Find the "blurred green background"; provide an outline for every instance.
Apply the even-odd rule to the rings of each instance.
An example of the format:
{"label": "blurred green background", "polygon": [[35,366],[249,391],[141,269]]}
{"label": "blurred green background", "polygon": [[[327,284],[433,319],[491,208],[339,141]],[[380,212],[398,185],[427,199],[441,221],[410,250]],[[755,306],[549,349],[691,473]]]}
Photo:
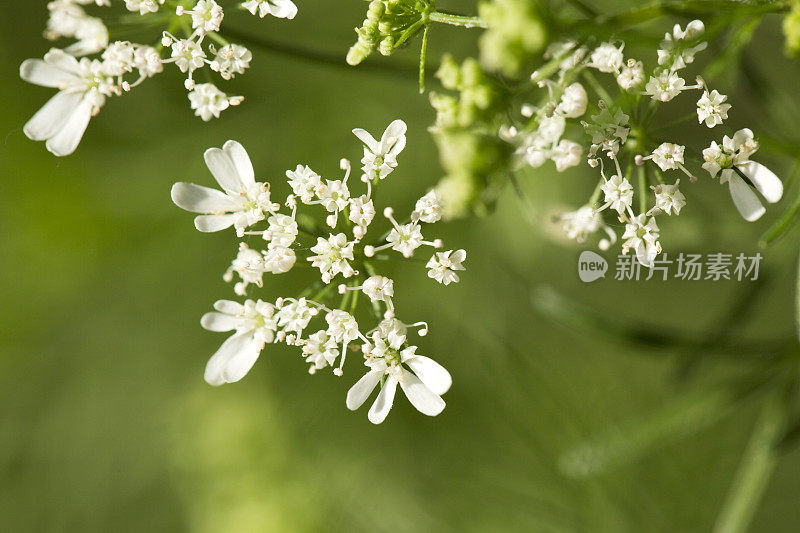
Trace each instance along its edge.
{"label": "blurred green background", "polygon": [[[300,15],[292,22],[231,12],[224,24],[270,39],[339,55],[342,65],[329,65],[254,47],[255,60],[249,73],[221,87],[248,100],[207,125],[193,116],[174,69],[104,106],[74,156],[58,160],[22,134],[21,127],[52,93],[18,80],[19,62],[44,54],[45,1],[6,4],[0,37],[0,184],[0,527],[5,531],[180,531],[207,532],[402,531],[709,532],[754,424],[757,404],[737,404],[692,433],[647,426],[750,362],[699,360],[690,380],[678,377],[679,351],[642,349],[553,324],[531,306],[531,292],[544,283],[610,316],[703,333],[718,324],[748,286],[734,282],[580,282],[575,271],[580,247],[565,246],[527,222],[524,206],[510,190],[493,216],[440,225],[438,233],[450,247],[469,250],[463,283],[445,288],[430,281],[421,268],[396,267],[397,304],[406,318],[429,320],[432,329],[419,348],[444,364],[455,377],[444,414],[432,420],[419,414],[400,396],[386,423],[377,427],[344,407],[345,392],[359,374],[355,365],[341,379],[324,372],[311,377],[295,351],[270,346],[243,382],[214,389],[202,382],[203,365],[225,337],[200,329],[199,319],[215,300],[233,294],[220,277],[236,250],[230,234],[202,235],[168,197],[173,181],[212,183],[201,153],[233,137],[248,148],[260,177],[279,182],[285,170],[302,162],[327,175],[338,174],[339,158],[360,159],[360,146],[349,130],[360,126],[377,133],[398,116],[409,124],[408,145],[380,197],[403,212],[441,176],[435,148],[426,130],[434,114],[415,86],[416,45],[390,59],[373,57],[361,68],[345,68],[343,59],[366,5],[356,0],[298,0]],[[737,75],[724,77],[719,87],[735,104],[730,125],[797,140],[797,116],[786,116],[786,100],[797,102],[798,67],[782,57],[777,17],[761,27],[746,54],[752,66],[772,79],[767,99]],[[688,191],[685,215],[662,224],[662,242],[667,251],[755,252],[757,239],[780,210],[749,226],[737,217],[726,190],[706,178]],[[763,254],[764,288],[731,335],[737,338],[787,337],[793,333],[793,288],[797,232]],[[755,519],[753,531],[800,531],[800,452],[785,453]],[[560,175],[543,168],[521,182],[540,220],[555,206],[578,206],[589,195],[595,181],[580,170]],[[619,463],[586,477],[570,476],[558,467],[561,455],[595,436],[629,428],[633,436]],[[439,27],[431,31],[430,57],[475,55],[475,32]],[[788,162],[764,150],[758,159],[786,174]],[[474,13],[474,2],[452,2],[447,7]],[[281,295],[279,286],[266,285],[265,298]],[[380,68],[397,64],[404,74]]]}

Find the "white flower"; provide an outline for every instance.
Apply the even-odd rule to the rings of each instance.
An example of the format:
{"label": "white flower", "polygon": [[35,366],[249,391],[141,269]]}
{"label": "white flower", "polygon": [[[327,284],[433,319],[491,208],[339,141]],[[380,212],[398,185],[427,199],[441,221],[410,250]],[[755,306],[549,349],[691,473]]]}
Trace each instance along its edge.
{"label": "white flower", "polygon": [[713,90],[709,94],[708,90],[704,90],[703,94],[697,103],[697,112],[699,123],[705,122],[707,127],[712,128],[724,122],[728,117],[727,113],[732,106],[726,103],[727,96],[720,94],[717,90]]}
{"label": "white flower", "polygon": [[230,106],[238,105],[242,101],[242,97],[229,97],[223,92],[218,89],[214,84],[208,83],[194,86],[196,87],[188,94],[191,106],[195,111],[195,115],[207,122],[213,118],[219,118],[220,114]]}
{"label": "white flower", "polygon": [[625,241],[622,247],[623,253],[627,253],[628,249],[633,249],[639,262],[646,267],[652,267],[655,258],[661,251],[661,246],[658,241],[659,235],[659,229],[653,216],[647,221],[646,214],[642,214],[635,217],[626,224],[625,232],[622,237]]}
{"label": "white flower", "polygon": [[163,71],[163,64],[159,53],[155,48],[148,46],[136,45],[134,52],[133,65],[139,72],[140,76],[144,78],[148,78],[160,73]]}
{"label": "white flower", "polygon": [[557,171],[561,172],[570,167],[577,166],[580,162],[583,153],[583,149],[581,145],[570,140],[562,139],[558,144],[551,152],[550,156],[556,166]]}
{"label": "white flower", "polygon": [[252,54],[246,47],[235,44],[228,44],[218,50],[214,60],[210,64],[211,69],[218,72],[225,79],[231,79],[234,75],[244,73],[249,66],[252,59]]}
{"label": "white flower", "polygon": [[363,404],[385,376],[381,389],[368,414],[369,421],[376,425],[383,422],[391,409],[398,383],[413,406],[420,412],[429,416],[436,416],[444,409],[445,403],[441,396],[448,391],[452,383],[452,379],[448,371],[430,358],[414,354],[417,347],[411,346],[401,351],[391,346],[382,351],[378,357],[368,358],[365,364],[371,369],[348,391],[346,405],[351,410],[356,410]]}
{"label": "white flower", "polygon": [[680,145],[665,142],[655,149],[651,157],[654,163],[663,171],[674,169],[678,169],[684,162],[684,153],[685,147]]}
{"label": "white flower", "polygon": [[550,151],[549,147],[551,143],[544,141],[537,133],[528,137],[521,149],[525,160],[531,167],[536,168],[540,167],[550,157]]}
{"label": "white flower", "polygon": [[48,39],[55,40],[61,37],[74,37],[79,25],[88,17],[82,8],[68,0],[57,0],[48,3],[49,16],[47,24],[47,30],[45,34]]}
{"label": "white flower", "polygon": [[336,309],[326,314],[325,319],[329,326],[327,330],[328,336],[336,342],[342,342],[346,344],[358,338],[360,334],[358,324],[353,316],[344,311]]}
{"label": "white flower", "polygon": [[277,244],[270,243],[264,257],[264,268],[274,274],[282,274],[290,271],[296,261],[296,254],[291,248]]}
{"label": "white flower", "polygon": [[277,326],[273,317],[274,306],[260,300],[256,301],[248,300],[243,305],[233,301],[219,300],[213,305],[217,312],[210,312],[202,317],[201,324],[205,329],[216,332],[235,331],[220,347],[207,363],[204,378],[211,385],[216,386],[241,380],[253,366],[265,344],[273,341]]}
{"label": "white flower", "polygon": [[702,151],[705,162],[702,166],[713,178],[720,174],[720,183],[728,183],[733,202],[744,219],[751,222],[757,220],[766,212],[758,197],[744,179],[745,177],[769,203],[776,203],[781,199],[783,192],[783,185],[780,179],[764,165],[749,160],[750,156],[758,150],[758,144],[754,139],[752,131],[748,129],[743,129],[736,132],[732,138],[725,136],[721,148],[716,142],[712,142],[710,147]]}
{"label": "white flower", "polygon": [[296,15],[298,10],[295,4],[290,0],[250,0],[242,3],[242,6],[254,15],[258,12],[258,15],[262,18],[269,14],[278,18],[282,18],[293,19]]}
{"label": "white flower", "polygon": [[556,112],[568,118],[577,118],[581,116],[585,113],[588,103],[588,96],[583,86],[579,83],[575,82],[565,88],[560,101],[556,109]]}
{"label": "white flower", "polygon": [[210,32],[216,32],[220,30],[220,26],[224,16],[224,11],[215,0],[199,0],[191,11],[186,11],[186,13],[191,14],[192,22],[192,27],[196,30],[196,34],[200,35],[204,35]]}
{"label": "white flower", "polygon": [[343,210],[347,205],[350,198],[349,190],[345,182],[341,180],[326,180],[326,184],[318,189],[317,194],[323,206],[331,213]]}
{"label": "white flower", "polygon": [[681,69],[694,61],[694,57],[696,53],[703,50],[707,47],[707,43],[703,42],[693,47],[686,47],[684,41],[690,41],[695,39],[703,33],[704,29],[704,24],[699,20],[694,20],[687,24],[686,29],[682,31],[678,23],[674,26],[672,34],[666,33],[665,38],[661,43],[658,52],[658,63],[669,67],[673,71]]}
{"label": "white flower", "polygon": [[618,109],[612,114],[610,109],[603,107],[600,112],[596,115],[591,116],[593,123],[582,122],[583,127],[592,137],[592,154],[598,148],[607,153],[609,157],[618,153],[621,143],[625,143],[630,130],[628,126],[630,117]]}
{"label": "white flower", "polygon": [[278,326],[287,332],[294,332],[300,335],[314,316],[318,315],[318,310],[314,307],[309,306],[305,298],[300,298],[282,306],[278,312]]}
{"label": "white flower", "polygon": [[391,173],[397,165],[397,156],[405,148],[407,126],[405,122],[399,119],[392,122],[383,133],[380,141],[375,140],[369,133],[362,129],[354,129],[353,133],[365,144],[364,155],[361,161],[363,165],[362,169],[369,180],[383,179]]}
{"label": "white flower", "polygon": [[629,91],[638,87],[644,83],[645,79],[644,67],[642,62],[630,59],[617,77],[617,81],[620,87],[624,90]]}
{"label": "white flower", "polygon": [[440,196],[434,188],[417,201],[414,210],[411,215],[411,221],[421,221],[427,223],[434,223],[438,221],[442,218],[442,204]]}
{"label": "white flower", "polygon": [[76,149],[88,125],[90,118],[98,112],[105,102],[105,97],[115,93],[112,80],[103,72],[101,63],[84,58],[79,61],[63,51],[54,48],[44,56],[44,60],[30,59],[23,62],[20,68],[20,75],[23,80],[37,85],[59,89],[58,93],[54,96],[25,124],[23,131],[28,138],[35,141],[46,141],[46,148],[56,156],[70,155]]}
{"label": "white flower", "polygon": [[458,274],[454,271],[463,271],[465,268],[462,263],[466,258],[466,254],[465,250],[461,249],[455,251],[449,250],[445,252],[435,252],[426,265],[429,270],[427,275],[431,278],[445,285],[449,285],[451,282],[456,283],[460,281]]}
{"label": "white flower", "polygon": [[185,73],[202,67],[205,63],[205,59],[206,55],[200,44],[192,40],[186,39],[180,39],[173,42],[171,46],[171,56],[172,60],[181,71]]}
{"label": "white flower", "polygon": [[138,11],[142,15],[150,13],[154,13],[158,11],[160,5],[164,3],[164,0],[125,0],[125,5],[128,10],[134,12]]}
{"label": "white flower", "polygon": [[685,80],[675,72],[663,71],[656,77],[651,76],[645,87],[645,94],[649,95],[655,100],[663,102],[667,102],[673,99],[682,91],[685,85]]}
{"label": "white flower", "polygon": [[614,175],[610,180],[606,180],[601,187],[604,194],[605,205],[600,208],[600,210],[610,207],[621,214],[627,209],[631,207],[633,198],[633,188],[627,179],[619,175]]}
{"label": "white flower", "polygon": [[294,218],[290,216],[282,214],[276,214],[268,218],[269,227],[264,234],[264,240],[270,240],[275,246],[284,247],[289,247],[296,240],[298,233],[298,225]]}
{"label": "white flower", "polygon": [[337,346],[333,339],[328,336],[325,330],[320,330],[309,337],[303,346],[302,351],[305,361],[312,364],[310,372],[329,366],[333,366],[336,358],[339,354]]}
{"label": "white flower", "polygon": [[365,280],[361,288],[362,292],[366,295],[373,301],[390,301],[394,294],[393,290],[394,286],[392,280],[383,276],[376,275],[370,277]]}
{"label": "white flower", "polygon": [[212,148],[206,151],[204,155],[207,166],[224,192],[190,183],[176,183],[171,190],[172,201],[179,207],[194,213],[202,213],[195,220],[195,225],[201,232],[216,232],[234,225],[238,236],[242,236],[246,228],[266,218],[264,212],[275,212],[278,207],[270,201],[269,188],[263,183],[256,183],[252,164],[245,149],[237,141],[227,141],[222,149]]}
{"label": "white flower", "polygon": [[563,134],[566,124],[566,122],[563,116],[555,115],[554,116],[542,118],[540,122],[537,131],[541,140],[548,145],[557,142]]}
{"label": "white flower", "polygon": [[567,237],[580,243],[585,241],[589,235],[597,231],[600,227],[602,223],[601,214],[589,206],[584,206],[575,211],[565,213],[559,218],[563,224],[562,227]]}
{"label": "white flower", "polygon": [[92,17],[86,17],[79,22],[74,36],[78,41],[64,49],[65,52],[75,56],[82,56],[96,53],[106,48],[109,42],[109,32],[102,20]]}
{"label": "white flower", "polygon": [[416,249],[423,244],[423,238],[419,224],[413,222],[405,225],[398,225],[392,229],[386,240],[390,243],[392,249],[399,252],[405,257],[411,257]]}
{"label": "white flower", "polygon": [[354,236],[359,239],[363,237],[366,232],[366,228],[370,225],[375,215],[374,202],[370,199],[368,200],[366,195],[349,199],[349,220],[356,224],[356,228],[354,228]]}
{"label": "white flower", "polygon": [[685,196],[679,190],[679,179],[673,185],[661,184],[651,187],[655,194],[655,206],[645,214],[649,216],[663,213],[670,215],[674,212],[677,216],[686,204]]}
{"label": "white flower", "polygon": [[618,72],[623,63],[623,53],[622,55],[623,46],[617,47],[610,43],[602,43],[591,53],[589,66],[598,69],[599,71],[607,73]]}
{"label": "white flower", "polygon": [[130,42],[124,41],[118,41],[110,44],[102,54],[104,72],[110,76],[121,76],[127,72],[133,71],[134,66],[134,57],[135,51],[134,47]]}
{"label": "white flower", "polygon": [[348,242],[345,233],[340,233],[336,235],[330,234],[328,239],[318,237],[316,245],[310,249],[316,255],[308,257],[307,260],[312,262],[312,266],[319,269],[322,275],[322,280],[327,283],[336,275],[340,273],[346,278],[353,276],[355,273],[347,260],[354,260],[353,252],[354,242]]}
{"label": "white flower", "polygon": [[236,284],[235,289],[236,294],[242,296],[246,295],[247,287],[250,284],[255,284],[259,287],[263,286],[262,276],[267,269],[264,262],[264,257],[262,253],[249,248],[246,243],[241,242],[239,246],[239,250],[236,257],[232,262],[230,269],[227,271],[225,277],[226,281],[230,281],[230,273],[234,271],[238,273],[242,281]]}
{"label": "white flower", "polygon": [[309,203],[313,198],[317,190],[321,185],[321,181],[320,176],[307,166],[298,165],[295,171],[287,170],[286,174],[289,184],[294,194],[300,197],[302,203]]}

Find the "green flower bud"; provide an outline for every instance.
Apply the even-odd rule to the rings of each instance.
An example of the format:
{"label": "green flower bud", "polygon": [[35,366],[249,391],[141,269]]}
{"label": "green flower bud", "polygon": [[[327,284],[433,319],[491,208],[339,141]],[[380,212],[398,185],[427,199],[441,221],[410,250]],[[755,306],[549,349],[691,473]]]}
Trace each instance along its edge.
{"label": "green flower bud", "polygon": [[437,70],[436,76],[445,88],[451,90],[457,90],[461,83],[461,67],[453,58],[449,53],[442,57],[440,68]]}
{"label": "green flower bud", "polygon": [[532,63],[547,43],[547,28],[540,15],[538,2],[530,0],[494,0],[482,2],[479,6],[479,14],[487,23],[489,28],[480,38],[481,61],[489,70],[498,70],[509,76],[518,76],[528,64]]}

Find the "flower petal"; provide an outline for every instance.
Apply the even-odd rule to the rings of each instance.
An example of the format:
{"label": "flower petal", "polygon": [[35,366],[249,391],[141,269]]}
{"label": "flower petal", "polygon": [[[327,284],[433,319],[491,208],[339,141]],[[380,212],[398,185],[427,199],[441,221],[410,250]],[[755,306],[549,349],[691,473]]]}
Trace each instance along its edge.
{"label": "flower petal", "polygon": [[736,207],[744,219],[751,222],[759,219],[766,211],[755,193],[745,181],[731,170],[728,180],[731,196]]}
{"label": "flower petal", "polygon": [[375,424],[379,424],[383,422],[391,409],[397,385],[397,380],[394,376],[389,375],[384,383],[378,396],[368,412],[368,418],[371,423]]}
{"label": "flower petal", "polygon": [[442,412],[446,405],[443,399],[438,395],[432,391],[416,376],[412,373],[404,369],[403,372],[403,379],[400,383],[401,387],[411,404],[420,412],[428,416],[436,416]]}
{"label": "flower petal", "polygon": [[37,141],[43,141],[55,135],[63,126],[70,117],[75,108],[80,104],[82,97],[81,93],[68,93],[63,91],[54,95],[25,125],[23,129],[26,136],[32,140]]}
{"label": "flower petal", "polygon": [[380,143],[373,138],[371,134],[370,134],[364,129],[357,128],[352,130],[352,132],[357,138],[363,142],[372,153],[379,153],[380,147]]}
{"label": "flower petal", "polygon": [[434,360],[425,356],[416,356],[404,361],[419,379],[433,392],[438,395],[442,395],[448,391],[452,384],[452,377],[446,369]]}
{"label": "flower petal", "polygon": [[405,134],[407,130],[407,126],[405,122],[399,119],[394,121],[387,127],[382,136],[380,149],[382,154],[388,154],[394,156],[398,154],[404,149],[406,142]]}
{"label": "flower petal", "polygon": [[235,214],[226,214],[224,215],[202,215],[195,217],[194,222],[197,229],[202,232],[217,232],[228,228],[234,224],[238,216]]}
{"label": "flower petal", "polygon": [[229,140],[223,145],[223,149],[231,159],[237,171],[240,180],[246,189],[255,184],[255,176],[253,166],[248,154],[242,145],[238,141]]}
{"label": "flower petal", "polygon": [[65,72],[79,75],[81,71],[80,62],[72,55],[67,53],[61,49],[53,48],[46,53],[44,57],[44,62],[57,68]]}
{"label": "flower petal", "polygon": [[59,157],[68,155],[74,152],[81,140],[91,118],[94,105],[91,98],[85,96],[73,110],[69,117],[59,130],[46,142],[46,146],[49,151]]}
{"label": "flower petal", "polygon": [[239,381],[246,376],[260,355],[264,345],[264,343],[253,338],[251,332],[249,342],[233,355],[225,366],[222,371],[222,376],[227,383],[233,383]]}
{"label": "flower petal", "polygon": [[20,78],[27,82],[46,87],[58,88],[64,80],[74,77],[72,74],[44,61],[37,59],[29,59],[20,64]]}
{"label": "flower petal", "polygon": [[274,17],[292,19],[298,14],[298,7],[290,0],[270,0],[273,5],[271,9],[271,13]]}
{"label": "flower petal", "polygon": [[781,181],[770,169],[759,163],[752,161],[748,161],[737,166],[745,176],[747,176],[756,188],[769,203],[774,203],[779,202],[783,194],[783,185]]}
{"label": "flower petal", "polygon": [[243,305],[235,301],[227,300],[217,300],[213,305],[214,309],[222,313],[233,315],[239,314],[243,310]]}
{"label": "flower petal", "polygon": [[206,366],[204,376],[205,381],[214,386],[218,386],[227,382],[223,375],[223,371],[232,358],[242,350],[247,348],[252,341],[253,337],[251,332],[245,332],[232,335],[225,341],[209,360]]}
{"label": "flower petal", "polygon": [[234,200],[224,193],[218,190],[190,183],[183,182],[179,182],[174,184],[171,190],[171,196],[174,203],[179,207],[185,210],[196,213],[208,214],[221,213],[240,210],[240,206]]}
{"label": "flower petal", "polygon": [[224,191],[234,195],[243,192],[243,185],[238,172],[237,168],[229,154],[224,150],[217,148],[210,148],[203,154],[207,165],[212,174]]}
{"label": "flower petal", "polygon": [[348,390],[346,401],[347,408],[351,410],[356,410],[364,403],[380,380],[382,372],[375,371],[371,371],[366,374]]}
{"label": "flower petal", "polygon": [[216,312],[210,312],[203,315],[201,319],[201,326],[208,331],[222,332],[235,330],[239,326],[241,322],[238,317],[227,314]]}

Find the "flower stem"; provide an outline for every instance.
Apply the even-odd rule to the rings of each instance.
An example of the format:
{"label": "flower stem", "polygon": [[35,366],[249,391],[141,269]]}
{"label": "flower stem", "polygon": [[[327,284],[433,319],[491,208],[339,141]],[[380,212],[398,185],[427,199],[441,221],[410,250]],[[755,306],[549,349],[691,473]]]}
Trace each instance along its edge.
{"label": "flower stem", "polygon": [[757,423],[713,529],[713,533],[742,533],[747,530],[767,487],[778,461],[777,445],[781,438],[789,412],[789,405],[781,389],[777,394],[769,397],[763,407]]}
{"label": "flower stem", "polygon": [[419,71],[419,90],[420,94],[424,93],[425,87],[426,65],[427,46],[428,38],[429,25],[426,25],[423,33],[420,56]]}
{"label": "flower stem", "polygon": [[436,22],[467,28],[488,28],[487,22],[479,17],[457,15],[436,11],[429,13],[429,20]]}
{"label": "flower stem", "polygon": [[647,204],[647,186],[646,169],[644,165],[637,166],[638,178],[638,184],[640,204],[640,213],[645,213]]}

